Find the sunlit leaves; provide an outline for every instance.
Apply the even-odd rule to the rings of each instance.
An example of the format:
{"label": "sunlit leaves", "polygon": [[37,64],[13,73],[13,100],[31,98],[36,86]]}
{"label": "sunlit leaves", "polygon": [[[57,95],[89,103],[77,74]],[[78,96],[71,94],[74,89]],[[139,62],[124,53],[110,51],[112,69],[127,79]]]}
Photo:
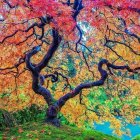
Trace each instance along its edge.
{"label": "sunlit leaves", "polygon": [[[54,28],[58,31],[62,38],[62,41],[55,54],[46,68],[42,70],[40,74],[44,75],[53,73],[56,71],[64,75],[66,77],[60,76],[57,82],[53,83],[51,78],[46,79],[45,82],[44,87],[50,90],[56,100],[68,93],[75,87],[81,83],[99,80],[100,76],[97,65],[99,61],[103,58],[107,59],[111,63],[118,65],[129,65],[131,68],[140,67],[140,47],[139,42],[140,30],[139,23],[140,25],[139,14],[136,10],[140,6],[139,1],[119,0],[83,0],[83,8],[79,13],[76,20],[73,17],[75,10],[72,9],[73,3],[69,6],[65,3],[67,1],[46,0],[31,0],[28,4],[26,0],[10,0],[10,7],[3,1],[0,2],[0,54],[0,96],[1,108],[11,111],[16,111],[35,103],[41,105],[45,104],[44,98],[32,92],[32,79],[31,74],[24,63],[17,68],[13,68],[9,73],[9,69],[18,62],[21,57],[23,60],[27,52],[37,45],[41,45],[41,51],[31,59],[31,61],[35,67],[40,62],[48,51],[53,39],[51,30]],[[103,68],[108,72],[109,77],[101,88],[96,87],[92,89],[84,90],[76,98],[69,100],[61,111],[67,118],[70,122],[74,122],[80,126],[86,123],[85,119],[92,123],[94,119],[96,121],[111,121],[112,126],[120,136],[122,132],[120,131],[121,123],[114,116],[119,114],[131,121],[138,115],[139,103],[140,99],[139,92],[139,74],[131,74],[123,70],[121,72],[114,70],[109,71],[105,65]],[[81,38],[79,44],[75,43]],[[9,68],[5,70],[1,70],[7,67]],[[45,133],[43,129],[41,133]],[[70,85],[66,86],[69,82]],[[80,28],[79,30],[76,25]],[[41,40],[41,35],[43,39]],[[82,38],[80,35],[81,32]]]}

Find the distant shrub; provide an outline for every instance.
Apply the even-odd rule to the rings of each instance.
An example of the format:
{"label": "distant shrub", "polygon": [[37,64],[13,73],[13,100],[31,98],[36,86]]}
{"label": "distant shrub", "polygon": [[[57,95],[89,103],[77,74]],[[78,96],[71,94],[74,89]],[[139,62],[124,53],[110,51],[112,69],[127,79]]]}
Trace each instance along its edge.
{"label": "distant shrub", "polygon": [[[11,127],[16,125],[23,124],[27,122],[33,122],[42,120],[43,121],[45,117],[46,107],[44,106],[45,107],[40,107],[34,104],[29,107],[26,107],[25,109],[17,111],[18,112],[9,112],[5,110],[0,110],[0,129],[2,129],[6,127]],[[75,124],[71,124],[63,115],[64,114],[59,113],[58,116],[58,117],[60,120],[62,124],[70,125],[71,126],[75,126]]]}
{"label": "distant shrub", "polygon": [[22,110],[20,110],[16,112],[9,112],[5,110],[0,110],[0,128],[7,127],[11,127],[16,125],[25,123],[31,121],[42,120],[45,116],[45,108],[46,107],[42,108],[34,104]]}

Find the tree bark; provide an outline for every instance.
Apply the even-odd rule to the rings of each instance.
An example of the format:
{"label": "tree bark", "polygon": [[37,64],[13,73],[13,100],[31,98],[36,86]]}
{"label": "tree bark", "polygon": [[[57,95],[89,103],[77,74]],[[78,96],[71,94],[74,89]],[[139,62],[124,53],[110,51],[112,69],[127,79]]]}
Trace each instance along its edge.
{"label": "tree bark", "polygon": [[45,122],[51,124],[55,126],[60,127],[60,121],[58,117],[59,110],[58,106],[54,105],[50,105],[52,106],[49,106],[46,112],[46,117]]}
{"label": "tree bark", "polygon": [[48,51],[42,60],[39,64],[32,64],[30,58],[31,60],[31,57],[41,50],[41,48],[40,46],[36,46],[26,54],[26,60],[25,58],[26,66],[30,71],[32,75],[32,88],[35,93],[43,96],[48,106],[48,108],[46,112],[46,115],[45,122],[52,124],[58,127],[60,126],[60,122],[58,118],[57,117],[59,110],[59,108],[57,104],[55,104],[55,101],[52,96],[50,91],[44,87],[43,86],[44,80],[46,77],[41,75],[40,73],[42,69],[46,67],[50,60],[53,56],[55,52],[59,46],[59,45],[61,41],[61,37],[59,35],[57,30],[53,29],[52,31],[52,35],[53,39],[52,44],[50,46]]}

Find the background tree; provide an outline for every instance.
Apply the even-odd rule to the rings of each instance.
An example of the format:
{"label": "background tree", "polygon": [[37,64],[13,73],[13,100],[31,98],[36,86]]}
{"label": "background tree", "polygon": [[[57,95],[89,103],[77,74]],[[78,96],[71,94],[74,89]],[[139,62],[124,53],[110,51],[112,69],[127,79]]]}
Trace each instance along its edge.
{"label": "background tree", "polygon": [[[140,2],[135,0],[131,1],[127,0],[105,0],[57,0],[59,1],[51,0],[0,0],[0,57],[0,79],[1,107],[10,111],[20,109],[33,103],[40,104],[45,104],[42,98],[44,98],[48,106],[46,113],[46,121],[60,127],[60,123],[57,116],[60,111],[70,120],[80,125],[84,123],[103,120],[109,120],[116,129],[116,133],[120,134],[120,123],[115,116],[123,116],[129,121],[133,121],[135,117],[139,115],[139,106],[138,102],[140,101],[139,88],[139,77],[140,63],[139,65],[140,57],[140,33],[139,19],[140,9]],[[33,90],[38,95],[35,95],[32,91]],[[75,98],[72,100],[68,99]]]}

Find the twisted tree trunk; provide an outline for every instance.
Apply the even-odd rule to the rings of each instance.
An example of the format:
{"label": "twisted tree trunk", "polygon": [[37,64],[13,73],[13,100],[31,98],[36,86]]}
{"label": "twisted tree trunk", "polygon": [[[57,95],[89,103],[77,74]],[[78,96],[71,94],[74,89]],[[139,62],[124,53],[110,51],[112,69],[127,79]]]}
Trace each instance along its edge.
{"label": "twisted tree trunk", "polygon": [[57,31],[53,31],[53,36],[54,40],[49,50],[43,59],[38,65],[34,65],[30,62],[30,58],[39,51],[40,51],[40,47],[39,46],[35,47],[29,52],[27,53],[26,58],[26,64],[27,68],[31,71],[33,79],[32,86],[33,89],[35,93],[42,95],[46,101],[48,105],[48,108],[46,112],[46,117],[45,122],[50,123],[58,127],[60,126],[60,122],[58,118],[57,117],[61,109],[69,99],[74,97],[77,95],[84,89],[90,88],[95,86],[99,86],[103,85],[108,76],[107,70],[103,69],[103,65],[106,65],[111,75],[111,69],[115,69],[126,70],[130,72],[137,73],[137,69],[130,69],[129,66],[117,66],[110,63],[106,59],[102,59],[98,64],[98,70],[100,74],[101,78],[99,80],[92,82],[82,83],[80,84],[74,89],[68,93],[66,94],[56,101],[53,98],[50,91],[42,86],[44,85],[42,84],[45,76],[40,75],[40,71],[46,66],[56,50],[57,50],[58,47],[60,42],[60,39],[58,34]]}
{"label": "twisted tree trunk", "polygon": [[46,112],[46,117],[45,122],[50,123],[56,126],[60,126],[60,123],[58,119],[57,120],[57,115],[59,111],[59,109],[57,105],[55,105],[55,102],[49,90],[44,87],[43,88],[44,79],[45,81],[45,76],[41,75],[40,73],[43,68],[46,67],[50,60],[53,56],[59,45],[61,41],[61,37],[59,35],[57,30],[53,28],[52,33],[53,40],[48,51],[42,60],[39,64],[32,64],[31,61],[31,57],[41,50],[41,48],[42,47],[38,46],[35,47],[26,54],[25,63],[26,61],[26,66],[30,71],[32,75],[32,88],[34,92],[38,94],[43,96],[45,100],[48,105],[48,108]]}
{"label": "twisted tree trunk", "polygon": [[46,117],[45,122],[48,123],[49,123],[55,126],[60,127],[60,119],[59,121],[58,115],[59,111],[60,111],[58,107],[54,105],[50,105],[52,106],[49,106],[46,112]]}

